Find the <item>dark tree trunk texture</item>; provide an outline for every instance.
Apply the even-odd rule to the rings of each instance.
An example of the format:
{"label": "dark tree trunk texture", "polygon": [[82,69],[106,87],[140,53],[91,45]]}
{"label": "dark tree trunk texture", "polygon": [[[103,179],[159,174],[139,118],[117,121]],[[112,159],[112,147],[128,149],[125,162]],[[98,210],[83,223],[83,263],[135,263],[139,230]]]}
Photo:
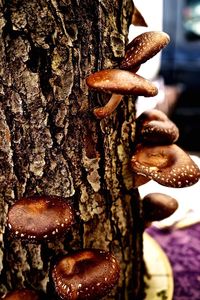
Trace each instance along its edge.
{"label": "dark tree trunk texture", "polygon": [[[59,253],[67,254],[71,249],[90,248],[100,248],[113,251],[121,264],[121,274],[118,286],[105,299],[139,299],[142,283],[142,232],[139,195],[137,189],[133,189],[133,176],[128,167],[134,143],[135,109],[134,98],[126,97],[112,116],[100,121],[93,116],[92,109],[106,102],[105,95],[88,91],[85,79],[92,72],[102,69],[116,67],[124,55],[127,35],[133,9],[132,0],[0,0],[0,19],[0,181],[0,222],[1,226],[0,237],[0,296],[10,290],[25,287],[46,290],[50,262]],[[26,243],[11,239],[6,226],[6,217],[9,206],[23,196],[30,196],[35,194],[56,195],[66,197],[70,197],[77,212],[77,220],[71,231],[61,238],[55,239],[52,243],[44,241],[40,244]]]}

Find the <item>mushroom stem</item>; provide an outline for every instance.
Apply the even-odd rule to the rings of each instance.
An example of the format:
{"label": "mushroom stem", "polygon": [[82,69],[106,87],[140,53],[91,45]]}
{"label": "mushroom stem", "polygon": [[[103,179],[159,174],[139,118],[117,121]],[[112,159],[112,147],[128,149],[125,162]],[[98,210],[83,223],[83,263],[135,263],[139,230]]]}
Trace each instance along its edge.
{"label": "mushroom stem", "polygon": [[120,102],[122,98],[122,95],[133,95],[137,96],[141,95],[147,97],[151,97],[157,95],[158,91],[157,87],[152,83],[148,80],[138,75],[131,72],[117,69],[105,69],[107,70],[102,70],[94,73],[90,75],[86,78],[86,82],[90,90],[91,89],[100,92],[108,93],[113,95],[106,105],[102,107],[94,109],[94,114],[99,118],[103,118],[110,114],[117,106]]}
{"label": "mushroom stem", "polygon": [[118,94],[112,94],[111,98],[110,99],[105,106],[99,107],[100,108],[95,108],[93,111],[94,114],[97,118],[102,119],[110,115],[117,107],[121,101],[123,96]]}

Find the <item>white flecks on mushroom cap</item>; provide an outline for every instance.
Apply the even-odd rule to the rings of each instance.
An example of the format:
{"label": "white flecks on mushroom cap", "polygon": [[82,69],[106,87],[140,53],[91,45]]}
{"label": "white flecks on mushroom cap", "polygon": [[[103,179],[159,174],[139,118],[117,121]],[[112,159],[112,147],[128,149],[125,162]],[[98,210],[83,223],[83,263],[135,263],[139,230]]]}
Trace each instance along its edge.
{"label": "white flecks on mushroom cap", "polygon": [[109,252],[103,250],[97,249],[87,249],[83,250],[80,250],[70,255],[63,257],[54,267],[52,271],[52,277],[56,291],[61,298],[66,299],[76,299],[71,296],[75,296],[79,295],[79,299],[98,299],[106,295],[113,287],[116,284],[119,277],[119,266],[117,261],[113,255]]}
{"label": "white flecks on mushroom cap", "polygon": [[127,46],[125,57],[122,61],[120,65],[120,68],[124,69],[129,70],[133,69],[136,66],[142,64],[154,56],[169,43],[170,39],[169,35],[166,33],[162,31],[149,31],[141,34],[134,38]]}
{"label": "white flecks on mushroom cap", "polygon": [[12,235],[20,238],[26,240],[26,239],[30,240],[40,241],[43,239],[47,240],[54,236],[62,233],[70,228],[74,222],[74,214],[72,207],[66,199],[61,197],[53,196],[36,196],[32,197],[23,198],[15,202],[10,208],[8,212],[7,221],[8,227]]}
{"label": "white flecks on mushroom cap", "polygon": [[89,88],[101,92],[112,93],[124,95],[142,95],[146,97],[151,97],[157,95],[158,91],[157,87],[152,83],[148,80],[136,74],[132,73],[128,71],[116,69],[107,69],[96,72],[92,74],[86,78],[86,82]]}
{"label": "white flecks on mushroom cap", "polygon": [[156,181],[162,185],[170,187],[178,188],[190,186],[194,184],[199,180],[200,176],[200,172],[199,168],[193,161],[188,154],[179,147],[174,144],[173,145],[155,146],[145,146],[139,145],[137,148],[135,153],[132,157],[131,161],[131,165],[135,173],[140,174]]}
{"label": "white flecks on mushroom cap", "polygon": [[169,119],[165,113],[159,110],[155,109],[150,109],[152,110],[144,111],[136,120],[136,129],[138,138],[143,141],[149,143],[161,145],[159,144],[171,144],[176,142],[179,137],[179,130],[175,124]]}

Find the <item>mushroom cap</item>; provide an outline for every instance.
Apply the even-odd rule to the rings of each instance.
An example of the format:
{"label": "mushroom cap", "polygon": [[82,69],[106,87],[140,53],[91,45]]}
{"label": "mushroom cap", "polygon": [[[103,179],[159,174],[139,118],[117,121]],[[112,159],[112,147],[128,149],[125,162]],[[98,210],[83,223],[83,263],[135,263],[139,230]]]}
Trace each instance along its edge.
{"label": "mushroom cap", "polygon": [[144,96],[149,97],[155,96],[158,92],[158,90],[156,86],[148,80],[136,74],[127,71],[116,69],[106,69],[108,70],[103,70],[96,72],[92,74],[86,78],[86,82],[89,88],[98,91],[108,93],[112,93],[124,95],[135,95],[139,96],[140,95]]}
{"label": "mushroom cap", "polygon": [[97,249],[84,249],[76,252],[70,255],[65,256],[53,267],[52,274],[52,278],[57,294],[63,299],[99,299],[107,295],[117,282],[118,281],[120,272],[119,265],[115,257],[109,252],[103,250]]}
{"label": "mushroom cap", "polygon": [[178,207],[178,203],[177,200],[170,196],[162,193],[148,193],[143,199],[143,208],[144,220],[148,222],[159,221],[160,221],[170,216],[175,212]]}
{"label": "mushroom cap", "polygon": [[19,289],[21,290],[16,290],[8,293],[3,299],[6,300],[44,300],[44,295],[41,293],[33,290],[25,289]]}
{"label": "mushroom cap", "polygon": [[131,160],[131,165],[134,172],[142,175],[154,180],[160,184],[169,187],[179,188],[184,187],[190,186],[194,184],[199,180],[200,176],[200,172],[199,168],[193,161],[188,154],[175,144],[170,145],[152,146],[144,146],[140,144],[137,148]]}
{"label": "mushroom cap", "polygon": [[165,113],[161,111],[156,109],[151,109],[153,110],[146,111],[144,112],[137,118],[136,123],[139,139],[140,139],[145,142],[153,144],[171,144],[177,141],[179,137],[179,130],[175,124],[169,119]]}
{"label": "mushroom cap", "polygon": [[131,70],[138,66],[142,64],[154,56],[160,51],[169,43],[170,39],[169,35],[167,33],[160,31],[150,31],[141,34],[134,38],[127,46],[126,52],[125,56],[120,65],[120,68],[126,70]]}
{"label": "mushroom cap", "polygon": [[48,240],[62,234],[71,227],[74,222],[74,212],[72,208],[67,199],[61,197],[55,196],[35,196],[23,198],[15,202],[10,208],[8,212],[7,223],[11,233],[15,237],[17,237],[26,240],[40,241],[46,239]]}

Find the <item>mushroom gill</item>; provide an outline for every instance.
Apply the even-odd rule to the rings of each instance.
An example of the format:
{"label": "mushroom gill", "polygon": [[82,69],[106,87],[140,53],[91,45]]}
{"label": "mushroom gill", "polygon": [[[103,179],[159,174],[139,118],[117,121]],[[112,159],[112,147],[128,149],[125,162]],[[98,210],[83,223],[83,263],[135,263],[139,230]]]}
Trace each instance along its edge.
{"label": "mushroom gill", "polygon": [[148,80],[136,74],[127,71],[116,69],[107,69],[96,72],[92,74],[86,78],[86,82],[88,86],[91,90],[95,90],[101,92],[107,93],[112,95],[110,99],[105,106],[100,107],[94,109],[93,114],[98,118],[103,118],[110,115],[120,103],[122,99],[122,95],[137,95],[135,96],[141,95],[146,97],[150,97],[155,96],[158,92],[157,87],[152,83]]}

